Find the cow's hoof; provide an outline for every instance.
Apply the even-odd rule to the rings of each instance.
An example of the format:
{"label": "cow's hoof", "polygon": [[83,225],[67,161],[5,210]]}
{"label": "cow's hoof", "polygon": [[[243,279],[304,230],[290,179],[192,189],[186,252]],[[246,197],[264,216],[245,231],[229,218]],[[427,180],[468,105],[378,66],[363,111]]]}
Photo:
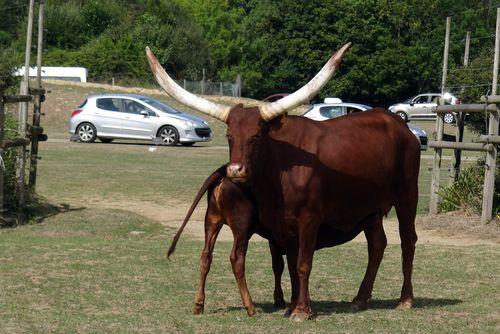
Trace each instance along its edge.
{"label": "cow's hoof", "polygon": [[204,310],[204,305],[195,304],[193,307],[193,314],[198,315],[202,314]]}
{"label": "cow's hoof", "polygon": [[403,300],[405,301],[400,301],[397,307],[398,310],[408,310],[412,308],[413,301],[411,300]]}
{"label": "cow's hoof", "polygon": [[256,311],[254,306],[252,305],[248,307],[246,307],[247,313],[248,316],[251,317],[256,314]]}
{"label": "cow's hoof", "polygon": [[368,307],[368,301],[357,300],[353,300],[351,303],[351,307],[352,311],[357,312],[366,310]]}
{"label": "cow's hoof", "polygon": [[285,299],[280,299],[282,300],[278,300],[274,302],[274,305],[275,309],[282,309],[286,307],[287,306],[285,301],[283,300]]}
{"label": "cow's hoof", "polygon": [[305,311],[300,311],[297,310],[293,311],[289,319],[296,322],[301,322],[309,319],[310,317],[310,313]]}

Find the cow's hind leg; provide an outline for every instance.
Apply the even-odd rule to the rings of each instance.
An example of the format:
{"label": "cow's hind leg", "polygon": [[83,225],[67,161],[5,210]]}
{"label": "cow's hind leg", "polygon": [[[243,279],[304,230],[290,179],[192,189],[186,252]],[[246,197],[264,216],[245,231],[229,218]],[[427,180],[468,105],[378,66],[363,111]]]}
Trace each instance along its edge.
{"label": "cow's hind leg", "polygon": [[247,311],[248,316],[253,316],[255,313],[255,307],[250,295],[247,285],[245,275],[245,258],[248,246],[249,238],[247,235],[241,236],[237,234],[233,234],[234,238],[233,248],[230,256],[230,260],[232,265],[233,272],[236,279],[237,283],[241,296],[243,304]]}
{"label": "cow's hind leg", "polygon": [[290,251],[286,253],[286,256],[291,285],[291,300],[288,306],[287,310],[284,315],[286,317],[290,317],[296,306],[299,294],[299,278],[297,268],[297,262],[298,256],[295,251]]}
{"label": "cow's hind leg", "polygon": [[274,277],[275,284],[274,293],[274,308],[283,308],[287,306],[285,302],[282,288],[281,283],[282,274],[284,270],[284,261],[282,255],[278,246],[274,242],[270,240],[269,242],[269,246],[272,258],[272,266]]}
{"label": "cow's hind leg", "polygon": [[368,245],[368,258],[369,256],[368,264],[364,278],[358,291],[357,295],[352,302],[354,307],[358,310],[363,310],[367,308],[367,304],[371,297],[374,283],[387,243],[387,239],[383,227],[381,215],[376,214],[367,222],[367,226],[364,230]]}
{"label": "cow's hind leg", "polygon": [[206,278],[210,270],[212,259],[213,250],[219,232],[223,225],[223,222],[219,216],[207,213],[205,220],[205,243],[200,260],[200,279],[198,289],[195,298],[193,309],[193,314],[199,314],[203,313],[205,300],[205,288]]}
{"label": "cow's hind leg", "polygon": [[400,202],[396,206],[396,211],[399,223],[399,232],[401,241],[402,257],[403,284],[401,292],[401,296],[399,302],[398,309],[408,309],[412,307],[413,301],[412,274],[416,240],[417,236],[415,229],[415,219],[417,207],[417,200],[418,192],[415,185],[414,190],[410,192],[408,196],[402,198]]}

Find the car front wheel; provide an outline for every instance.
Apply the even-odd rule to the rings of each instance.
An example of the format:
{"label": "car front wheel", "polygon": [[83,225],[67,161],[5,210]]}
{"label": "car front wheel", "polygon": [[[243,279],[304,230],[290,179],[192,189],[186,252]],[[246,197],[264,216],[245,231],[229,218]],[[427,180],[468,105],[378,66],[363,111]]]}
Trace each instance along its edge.
{"label": "car front wheel", "polygon": [[406,113],[402,111],[398,111],[400,112],[396,112],[396,116],[397,115],[402,118],[405,122],[408,122],[408,118]]}
{"label": "car front wheel", "polygon": [[94,142],[97,136],[97,132],[95,127],[93,124],[89,123],[82,123],[77,127],[76,134],[77,134],[80,141],[86,143],[90,143]]}
{"label": "car front wheel", "polygon": [[157,141],[162,145],[169,146],[174,146],[178,144],[179,140],[179,134],[176,128],[172,126],[164,126],[159,130],[158,135],[159,139],[161,140]]}
{"label": "car front wheel", "polygon": [[454,123],[455,121],[455,115],[452,113],[446,113],[443,117],[443,119],[444,123],[449,124]]}

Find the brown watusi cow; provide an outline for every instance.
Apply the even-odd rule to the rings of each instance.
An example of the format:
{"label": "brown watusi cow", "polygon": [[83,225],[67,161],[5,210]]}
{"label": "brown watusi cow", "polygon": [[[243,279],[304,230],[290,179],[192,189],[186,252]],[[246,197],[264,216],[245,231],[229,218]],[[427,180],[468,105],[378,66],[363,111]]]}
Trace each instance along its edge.
{"label": "brown watusi cow", "polygon": [[353,236],[364,230],[370,251],[368,268],[358,293],[353,302],[364,307],[370,299],[376,274],[382,258],[386,240],[382,225],[382,217],[394,206],[398,218],[402,252],[403,283],[398,308],[410,308],[413,302],[412,273],[415,248],[417,237],[414,224],[418,198],[418,178],[420,158],[419,142],[399,117],[382,109],[376,109],[321,122],[295,116],[283,116],[287,111],[311,99],[330,79],[349,47],[350,42],[335,53],[317,75],[302,88],[278,101],[254,107],[245,108],[241,105],[231,107],[215,103],[189,93],[175,83],[165,72],[148,47],[146,51],[153,74],[164,90],[181,103],[213,116],[226,123],[230,157],[226,172],[228,177],[243,188],[249,188],[256,201],[259,221],[270,233],[280,248],[286,252],[292,286],[291,320],[301,321],[309,318],[311,314],[309,288],[309,278],[312,267],[314,250],[335,245],[340,233]]}

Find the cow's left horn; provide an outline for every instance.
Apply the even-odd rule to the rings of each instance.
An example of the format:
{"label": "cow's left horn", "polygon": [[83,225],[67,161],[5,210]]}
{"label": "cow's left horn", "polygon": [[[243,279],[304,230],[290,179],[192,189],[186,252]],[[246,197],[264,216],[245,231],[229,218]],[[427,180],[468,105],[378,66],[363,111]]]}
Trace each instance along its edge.
{"label": "cow's left horn", "polygon": [[187,106],[202,112],[218,119],[224,122],[226,122],[227,117],[231,107],[209,101],[193,94],[185,90],[176,83],[165,71],[149,47],[146,47],[147,58],[151,69],[157,81],[164,90],[168,94],[181,103]]}
{"label": "cow's left horn", "polygon": [[330,79],[335,71],[338,67],[344,55],[351,45],[351,43],[347,43],[333,55],[316,76],[304,86],[295,92],[279,100],[269,104],[260,105],[260,111],[263,118],[267,121],[272,119],[299,105],[310,101],[326,84]]}

